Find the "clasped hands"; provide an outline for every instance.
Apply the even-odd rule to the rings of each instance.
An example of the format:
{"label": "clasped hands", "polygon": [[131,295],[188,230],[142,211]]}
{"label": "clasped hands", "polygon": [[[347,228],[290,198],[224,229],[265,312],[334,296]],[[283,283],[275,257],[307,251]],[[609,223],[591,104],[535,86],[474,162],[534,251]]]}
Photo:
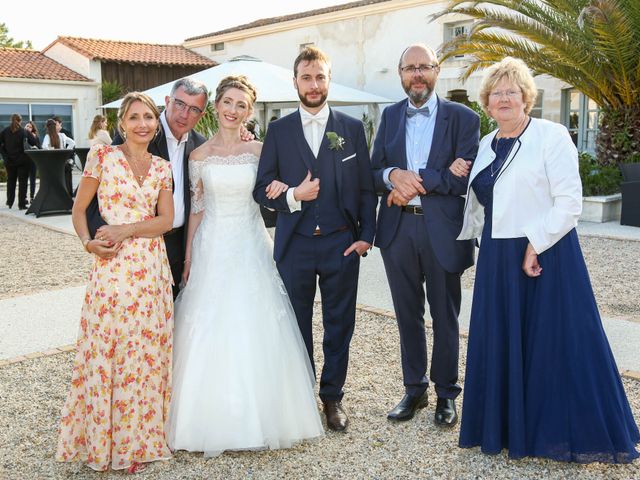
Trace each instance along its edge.
{"label": "clasped hands", "polygon": [[396,168],[389,173],[389,181],[393,184],[393,188],[387,198],[387,206],[391,207],[392,205],[401,206],[406,206],[410,200],[419,195],[426,195],[427,192],[422,183],[422,178],[415,172]]}
{"label": "clasped hands", "polygon": [[95,237],[91,242],[91,251],[103,259],[113,259],[115,256],[122,246],[122,242],[130,236],[129,233],[130,225],[102,225],[97,231]]}

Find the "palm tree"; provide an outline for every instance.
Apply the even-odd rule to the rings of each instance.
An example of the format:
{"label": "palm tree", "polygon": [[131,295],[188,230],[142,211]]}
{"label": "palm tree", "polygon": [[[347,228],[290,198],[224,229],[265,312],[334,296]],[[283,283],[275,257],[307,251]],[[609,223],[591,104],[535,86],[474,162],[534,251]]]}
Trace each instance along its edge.
{"label": "palm tree", "polygon": [[507,56],[522,58],[536,74],[548,74],[572,85],[597,103],[601,110],[601,123],[596,145],[596,154],[601,164],[631,162],[640,162],[640,0],[486,0],[480,1],[452,0],[445,10],[434,15],[433,19],[450,14],[464,14],[476,20],[469,35],[457,37],[441,46],[442,60],[458,55],[469,55],[471,62],[461,78],[465,81],[473,72],[482,69]]}

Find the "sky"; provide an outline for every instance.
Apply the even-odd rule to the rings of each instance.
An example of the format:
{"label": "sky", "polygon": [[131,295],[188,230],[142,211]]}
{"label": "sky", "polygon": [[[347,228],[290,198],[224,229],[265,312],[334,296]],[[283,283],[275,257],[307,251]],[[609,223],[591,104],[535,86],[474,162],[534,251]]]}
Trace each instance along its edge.
{"label": "sky", "polygon": [[246,0],[240,3],[229,0],[194,0],[161,2],[166,5],[190,5],[190,13],[176,8],[170,10],[156,2],[124,0],[64,0],[57,2],[32,0],[23,8],[12,7],[0,9],[0,23],[5,23],[13,40],[31,40],[34,49],[42,50],[59,36],[73,36],[87,38],[169,44],[179,44],[188,38],[203,35],[260,19],[300,12],[349,2],[351,0],[314,0],[310,2],[291,0]]}

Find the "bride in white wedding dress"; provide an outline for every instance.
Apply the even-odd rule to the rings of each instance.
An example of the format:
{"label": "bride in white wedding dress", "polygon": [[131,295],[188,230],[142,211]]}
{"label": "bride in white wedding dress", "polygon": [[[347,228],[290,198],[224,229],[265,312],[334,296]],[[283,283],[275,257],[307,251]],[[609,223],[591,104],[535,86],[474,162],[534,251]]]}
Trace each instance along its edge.
{"label": "bride in white wedding dress", "polygon": [[[192,199],[184,274],[186,285],[176,301],[173,366],[173,390],[167,431],[169,446],[174,450],[198,451],[212,457],[226,450],[242,450],[287,448],[298,441],[320,437],[324,433],[314,394],[314,377],[288,296],[272,259],[272,243],[252,196],[261,146],[259,142],[241,142],[240,127],[250,114],[256,97],[255,90],[245,77],[228,77],[222,80],[216,91],[215,104],[219,119],[220,131],[192,153],[189,161]],[[285,186],[273,184],[273,195],[277,196]]]}

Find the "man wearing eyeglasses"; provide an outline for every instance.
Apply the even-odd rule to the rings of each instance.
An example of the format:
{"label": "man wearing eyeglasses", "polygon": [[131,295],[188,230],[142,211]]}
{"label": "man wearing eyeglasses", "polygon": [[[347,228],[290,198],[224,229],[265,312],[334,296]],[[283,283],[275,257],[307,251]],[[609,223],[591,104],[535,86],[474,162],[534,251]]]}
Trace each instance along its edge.
{"label": "man wearing eyeglasses", "polygon": [[463,271],[473,264],[473,244],[469,241],[456,241],[462,225],[466,178],[455,177],[448,169],[457,157],[473,162],[477,153],[479,138],[479,117],[466,106],[439,98],[434,91],[440,69],[435,52],[425,45],[417,44],[407,48],[401,55],[398,70],[402,86],[408,97],[384,110],[373,148],[372,161],[376,189],[382,196],[379,210],[375,244],[381,251],[391,292],[400,335],[401,357],[405,394],[397,406],[388,413],[388,420],[401,421],[412,419],[418,409],[427,407],[428,388],[426,335],[424,322],[425,306],[425,285],[434,334],[430,374],[437,396],[434,422],[439,426],[452,427],[458,420],[455,401],[461,390],[458,381],[459,334],[458,319],[461,302],[460,278]]}
{"label": "man wearing eyeglasses", "polygon": [[[169,96],[165,97],[165,108],[160,117],[160,128],[153,141],[149,144],[148,151],[171,162],[173,178],[174,221],[172,229],[164,235],[165,242],[174,282],[173,290],[174,300],[178,293],[184,265],[184,254],[186,246],[187,229],[190,211],[190,197],[188,159],[192,151],[207,140],[193,129],[203,115],[208,102],[208,89],[204,83],[185,77],[175,82]],[[112,145],[118,145],[124,142],[117,133]]]}

